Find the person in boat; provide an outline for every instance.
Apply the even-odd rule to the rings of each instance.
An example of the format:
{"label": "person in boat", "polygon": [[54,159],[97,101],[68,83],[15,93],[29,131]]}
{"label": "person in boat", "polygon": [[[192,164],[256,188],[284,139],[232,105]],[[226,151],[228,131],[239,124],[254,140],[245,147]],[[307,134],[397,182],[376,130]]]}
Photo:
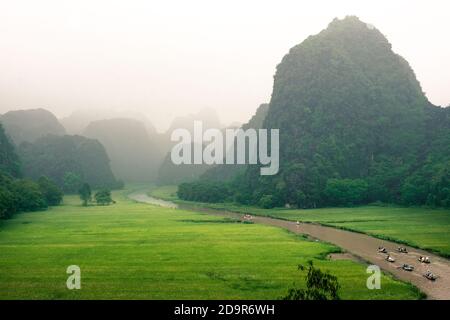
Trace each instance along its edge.
{"label": "person in boat", "polygon": [[385,247],[380,247],[382,246],[378,247],[378,251],[382,253],[387,253],[387,251]]}
{"label": "person in boat", "polygon": [[407,249],[404,247],[398,247],[398,251],[402,253],[407,253]]}
{"label": "person in boat", "polygon": [[434,274],[429,270],[427,270],[427,271],[424,275],[426,278],[433,281],[437,279],[437,276]]}
{"label": "person in boat", "polygon": [[299,227],[300,225],[300,223],[297,219],[296,224],[296,226]]}
{"label": "person in boat", "polygon": [[406,271],[413,271],[414,269],[414,267],[410,265],[406,264],[403,264],[402,269]]}
{"label": "person in boat", "polygon": [[395,262],[395,259],[389,255],[387,255],[386,260],[389,262]]}

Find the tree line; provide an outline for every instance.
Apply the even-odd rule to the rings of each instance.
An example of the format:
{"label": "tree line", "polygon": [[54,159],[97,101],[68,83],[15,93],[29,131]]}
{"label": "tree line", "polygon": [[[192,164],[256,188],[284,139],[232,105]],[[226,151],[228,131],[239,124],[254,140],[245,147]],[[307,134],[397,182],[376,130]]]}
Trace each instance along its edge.
{"label": "tree line", "polygon": [[[91,195],[90,185],[82,180],[76,173],[71,172],[67,172],[64,178],[64,183],[63,188],[45,175],[41,175],[37,179],[23,178],[21,162],[13,144],[7,136],[1,124],[0,125],[0,219],[7,219],[19,212],[26,212],[44,210],[51,206],[56,206],[61,204],[64,194],[63,190],[67,193],[79,193],[84,205],[92,202]],[[111,197],[111,191],[107,188],[102,188],[94,194],[95,202],[99,205],[107,205],[114,202]]]}

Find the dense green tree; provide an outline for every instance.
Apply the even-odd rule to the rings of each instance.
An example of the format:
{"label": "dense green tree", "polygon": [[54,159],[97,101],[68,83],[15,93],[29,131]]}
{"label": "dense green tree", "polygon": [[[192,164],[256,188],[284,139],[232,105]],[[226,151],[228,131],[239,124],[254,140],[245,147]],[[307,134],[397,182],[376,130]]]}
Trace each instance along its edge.
{"label": "dense green tree", "polygon": [[368,192],[368,186],[367,182],[361,179],[328,179],[326,187],[324,192],[326,198],[329,205],[336,206],[350,206],[365,203],[367,202]]}
{"label": "dense green tree", "polygon": [[293,287],[294,288],[289,289],[288,294],[281,300],[340,300],[339,292],[340,286],[337,277],[325,271],[325,272],[314,266],[312,261],[308,261],[308,266],[299,265],[298,269],[302,271],[307,270],[306,281],[306,289]]}
{"label": "dense green tree", "polygon": [[83,183],[78,192],[83,205],[83,206],[87,206],[89,202],[93,201],[92,200],[92,194],[90,186],[88,183]]}
{"label": "dense green tree", "polygon": [[41,191],[39,185],[31,180],[27,179],[17,179],[12,182],[11,189],[15,193],[17,211],[35,211],[42,210],[47,208],[47,203],[45,198]]}
{"label": "dense green tree", "polygon": [[67,172],[64,174],[63,183],[63,188],[64,192],[69,193],[75,193],[78,191],[82,184],[82,180],[80,176],[72,172]]}
{"label": "dense green tree", "polygon": [[259,206],[266,209],[275,207],[275,203],[272,195],[263,195],[259,200]]}
{"label": "dense green tree", "polygon": [[51,180],[44,176],[43,176],[39,178],[37,182],[44,197],[46,201],[49,206],[54,206],[59,205],[62,201],[63,197],[63,193],[61,189],[54,183]]}
{"label": "dense green tree", "polygon": [[108,205],[112,203],[113,203],[113,201],[111,197],[111,193],[110,190],[106,189],[102,189],[102,190],[97,191],[94,196],[95,200],[98,205]]}
{"label": "dense green tree", "polygon": [[211,182],[202,182],[184,183],[180,184],[178,188],[177,195],[182,199],[191,201],[208,202],[223,202],[232,200],[230,197],[232,193],[227,185],[215,182]]}

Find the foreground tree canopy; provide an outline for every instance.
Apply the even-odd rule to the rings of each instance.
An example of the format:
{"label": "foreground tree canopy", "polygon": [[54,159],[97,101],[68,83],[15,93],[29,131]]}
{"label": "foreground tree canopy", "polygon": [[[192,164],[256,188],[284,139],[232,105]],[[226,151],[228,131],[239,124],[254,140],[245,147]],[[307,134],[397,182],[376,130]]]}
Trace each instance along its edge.
{"label": "foreground tree canopy", "polygon": [[[233,190],[232,200],[242,203],[261,205],[265,207],[283,206],[287,204],[305,208],[333,205],[352,205],[378,201],[411,205],[450,206],[450,109],[433,106],[426,98],[409,64],[401,57],[393,52],[390,44],[380,31],[354,17],[348,17],[342,20],[336,19],[323,31],[291,49],[277,67],[271,101],[263,124],[264,128],[280,129],[280,172],[274,176],[259,176],[259,166],[249,166],[243,174],[238,174],[229,184],[229,190]],[[215,188],[202,188],[193,184],[194,188],[184,184],[179,195],[187,200],[200,198],[193,190],[217,193]],[[210,197],[202,194],[203,198],[217,199],[216,195]],[[226,192],[221,200],[231,199]]]}

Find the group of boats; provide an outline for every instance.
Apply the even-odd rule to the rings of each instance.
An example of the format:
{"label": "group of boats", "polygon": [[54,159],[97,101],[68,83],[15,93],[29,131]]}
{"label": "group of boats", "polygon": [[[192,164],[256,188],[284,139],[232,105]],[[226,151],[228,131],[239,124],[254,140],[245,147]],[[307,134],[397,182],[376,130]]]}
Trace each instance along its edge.
{"label": "group of boats", "polygon": [[[393,263],[397,260],[392,256],[391,256],[385,247],[378,247],[378,252],[386,254],[386,256],[385,260],[391,263]],[[438,276],[434,274],[429,270],[428,270],[422,275],[426,278],[431,281],[435,281],[438,277]],[[405,263],[398,267],[406,271],[410,272],[414,270],[414,266]],[[431,263],[429,257],[425,256],[420,256],[418,260],[420,263],[429,264]],[[401,253],[407,254],[408,252],[407,248],[403,247],[398,247],[397,250],[400,254]]]}

